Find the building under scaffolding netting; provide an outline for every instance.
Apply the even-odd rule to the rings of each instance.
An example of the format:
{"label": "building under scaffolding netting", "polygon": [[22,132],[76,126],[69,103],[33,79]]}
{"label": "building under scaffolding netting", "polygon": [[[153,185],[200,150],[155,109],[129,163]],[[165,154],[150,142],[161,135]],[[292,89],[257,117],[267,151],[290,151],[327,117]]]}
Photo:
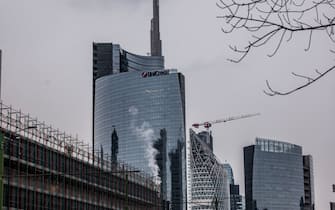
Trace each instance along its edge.
{"label": "building under scaffolding netting", "polygon": [[86,145],[74,138],[41,122],[10,107],[0,103],[0,121],[1,128],[0,139],[2,147],[0,147],[0,198],[0,209],[31,210],[118,210],[129,209],[133,210],[161,209],[160,191],[158,181],[152,177],[124,164],[117,163],[104,155],[102,151],[98,154],[92,154],[91,149]]}
{"label": "building under scaffolding netting", "polygon": [[229,190],[229,185],[228,180],[227,173],[223,166],[216,157],[213,152],[212,142],[212,137],[210,133],[206,131],[197,134],[190,128],[190,143],[189,162],[190,184],[190,190],[191,194],[190,207],[193,210],[226,210],[230,209]]}

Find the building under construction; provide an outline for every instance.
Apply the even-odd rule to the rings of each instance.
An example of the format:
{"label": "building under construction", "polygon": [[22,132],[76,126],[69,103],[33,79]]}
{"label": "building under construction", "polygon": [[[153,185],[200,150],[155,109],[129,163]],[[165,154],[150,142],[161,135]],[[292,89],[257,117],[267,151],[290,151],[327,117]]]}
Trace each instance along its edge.
{"label": "building under construction", "polygon": [[94,154],[90,148],[75,138],[67,135],[19,111],[0,103],[0,123],[1,127],[0,144],[0,190],[0,209],[49,210],[87,210],[146,209],[160,209],[160,193],[159,184],[151,177],[124,164],[114,162],[101,151]]}

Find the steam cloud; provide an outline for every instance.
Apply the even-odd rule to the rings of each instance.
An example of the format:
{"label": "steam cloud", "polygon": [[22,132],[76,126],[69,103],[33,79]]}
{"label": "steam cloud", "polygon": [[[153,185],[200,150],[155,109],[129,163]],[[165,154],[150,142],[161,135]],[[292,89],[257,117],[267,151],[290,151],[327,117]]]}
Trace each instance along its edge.
{"label": "steam cloud", "polygon": [[136,127],[136,134],[142,139],[146,149],[146,154],[145,154],[148,161],[148,165],[151,170],[152,174],[156,177],[158,176],[159,168],[156,162],[156,160],[155,158],[158,152],[153,146],[153,143],[156,138],[155,133],[151,126],[148,122],[143,122],[143,123],[140,127]]}
{"label": "steam cloud", "polygon": [[129,106],[128,112],[132,115],[134,116],[138,114],[138,110],[135,106],[131,106],[130,108]]}
{"label": "steam cloud", "polygon": [[149,122],[144,121],[141,126],[135,126],[134,119],[136,115],[137,115],[139,111],[135,106],[130,106],[132,107],[129,107],[128,111],[133,117],[132,121],[131,122],[131,126],[132,130],[135,130],[136,137],[137,137],[144,143],[146,151],[145,152],[145,156],[148,161],[148,165],[150,169],[153,176],[158,177],[159,168],[158,166],[155,158],[158,152],[153,146],[154,142],[157,138],[157,137],[154,130],[150,124]]}

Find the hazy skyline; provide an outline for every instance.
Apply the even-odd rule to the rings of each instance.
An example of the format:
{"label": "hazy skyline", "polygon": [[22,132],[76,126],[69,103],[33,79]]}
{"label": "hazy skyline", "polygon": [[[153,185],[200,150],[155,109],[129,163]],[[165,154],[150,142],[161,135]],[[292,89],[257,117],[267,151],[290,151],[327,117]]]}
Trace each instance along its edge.
{"label": "hazy skyline", "polygon": [[[263,48],[255,50],[241,63],[235,64],[226,61],[235,55],[228,48],[228,44],[236,44],[246,36],[242,34],[225,34],[221,32],[220,20],[215,17],[221,13],[215,5],[216,1],[160,0],[160,24],[163,53],[167,68],[176,68],[186,76],[187,129],[194,123],[242,114],[261,112],[262,116],[213,125],[214,151],[223,163],[226,159],[233,167],[236,182],[243,186],[243,147],[253,144],[256,136],[265,137],[302,145],[305,154],[311,154],[314,159],[314,170],[316,193],[316,209],[328,209],[330,200],[335,200],[330,186],[335,183],[334,151],[335,145],[335,96],[335,76],[334,72],[307,88],[286,97],[270,97],[263,94],[266,78],[277,88],[284,89],[294,87],[302,82],[290,76],[290,72],[313,74],[316,68],[324,69],[334,62],[333,54],[327,51],[332,44],[324,33],[315,33],[310,51],[304,52],[308,39],[308,34],[295,36],[291,42],[283,45],[274,58],[267,57],[274,47],[271,43]],[[4,103],[9,104],[71,134],[79,133],[79,138],[91,143],[92,41],[120,43],[122,48],[138,54],[145,54],[150,51],[150,20],[152,16],[152,0],[143,1],[123,0],[64,0],[52,1],[38,0],[24,1],[14,0],[10,1],[0,0],[0,47],[3,51],[2,96]]]}

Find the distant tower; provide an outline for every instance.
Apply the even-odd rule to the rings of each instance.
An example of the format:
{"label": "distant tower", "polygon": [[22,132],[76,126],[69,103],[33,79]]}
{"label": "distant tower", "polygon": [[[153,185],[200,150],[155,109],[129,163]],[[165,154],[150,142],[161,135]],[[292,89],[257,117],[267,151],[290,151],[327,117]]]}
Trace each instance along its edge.
{"label": "distant tower", "polygon": [[159,0],[153,0],[153,17],[151,21],[151,56],[162,56],[162,44],[160,39],[159,20]]}
{"label": "distant tower", "polygon": [[115,128],[114,127],[111,137],[111,149],[112,163],[116,163],[117,162],[118,146],[118,136]]}
{"label": "distant tower", "polygon": [[311,155],[304,155],[303,157],[303,161],[304,181],[304,210],[314,210],[315,208],[314,188],[314,184],[313,167],[313,159]]}

